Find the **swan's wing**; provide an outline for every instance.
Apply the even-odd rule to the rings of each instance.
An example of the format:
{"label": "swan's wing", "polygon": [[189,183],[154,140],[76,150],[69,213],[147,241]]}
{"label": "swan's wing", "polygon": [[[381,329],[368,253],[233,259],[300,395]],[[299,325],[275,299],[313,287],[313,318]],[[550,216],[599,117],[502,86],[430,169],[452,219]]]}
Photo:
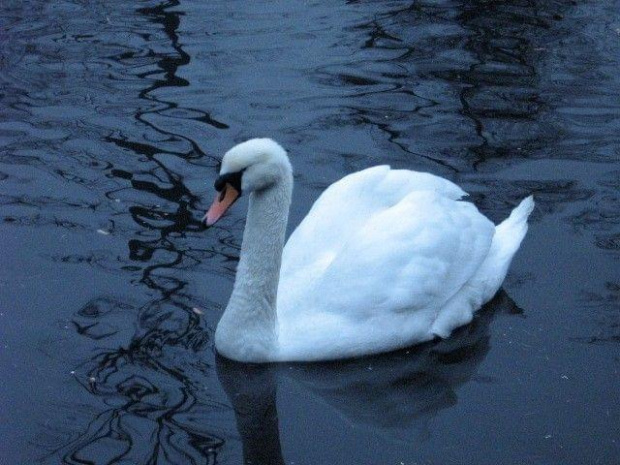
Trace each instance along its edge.
{"label": "swan's wing", "polygon": [[283,291],[295,285],[298,290],[301,283],[310,283],[324,272],[354,234],[375,215],[398,204],[409,194],[416,191],[430,191],[452,199],[458,199],[467,195],[461,188],[449,181],[434,175],[406,170],[391,170],[389,166],[384,165],[371,168],[348,175],[330,186],[317,200],[306,217],[293,233],[284,248],[280,278]]}
{"label": "swan's wing", "polygon": [[[394,206],[369,216],[338,252],[329,265],[303,296],[299,294],[295,297],[308,305],[308,311],[315,313],[333,314],[356,321],[383,315],[387,312],[406,313],[424,310],[438,311],[469,279],[480,266],[487,254],[495,231],[495,226],[470,203],[454,200],[430,191],[411,193]],[[304,312],[301,308],[294,311]]]}

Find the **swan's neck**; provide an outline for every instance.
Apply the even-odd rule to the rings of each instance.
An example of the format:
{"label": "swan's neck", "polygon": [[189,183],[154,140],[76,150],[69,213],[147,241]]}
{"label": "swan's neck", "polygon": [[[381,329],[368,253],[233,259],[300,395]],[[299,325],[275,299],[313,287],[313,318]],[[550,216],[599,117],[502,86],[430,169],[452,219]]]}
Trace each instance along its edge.
{"label": "swan's neck", "polygon": [[216,345],[220,353],[236,360],[252,362],[260,362],[272,360],[277,349],[277,320],[276,303],[281,261],[292,191],[292,178],[285,177],[269,188],[250,194],[248,212],[234,288],[229,303],[218,325],[216,333]]}

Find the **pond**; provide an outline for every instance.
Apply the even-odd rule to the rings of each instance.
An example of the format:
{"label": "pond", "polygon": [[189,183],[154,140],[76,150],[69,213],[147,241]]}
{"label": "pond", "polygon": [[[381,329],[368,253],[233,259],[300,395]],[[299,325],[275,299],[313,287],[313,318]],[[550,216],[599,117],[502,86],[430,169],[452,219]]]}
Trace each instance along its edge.
{"label": "pond", "polygon": [[[327,464],[612,464],[620,452],[620,0],[239,1],[157,1],[7,0],[0,6],[0,229],[2,264],[0,271],[0,462],[8,464],[229,464],[246,463]],[[212,334],[232,289],[247,204],[242,202],[212,229],[199,223],[210,202],[221,155],[234,144],[256,136],[274,137],[290,152],[296,181],[289,231],[298,224],[323,189],[346,174],[377,164],[430,172],[460,184],[483,213],[498,223],[521,199],[533,192],[537,203],[527,235],[498,296],[449,339],[375,357],[321,364],[242,365],[215,356]]]}

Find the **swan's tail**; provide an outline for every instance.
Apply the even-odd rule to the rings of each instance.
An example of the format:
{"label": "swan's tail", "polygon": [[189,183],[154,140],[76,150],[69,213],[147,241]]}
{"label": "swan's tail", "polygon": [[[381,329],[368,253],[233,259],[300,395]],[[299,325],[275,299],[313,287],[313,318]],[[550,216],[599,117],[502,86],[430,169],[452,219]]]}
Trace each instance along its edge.
{"label": "swan's tail", "polygon": [[528,225],[527,221],[535,205],[532,195],[523,200],[511,213],[508,218],[498,225],[487,257],[473,279],[482,279],[484,282],[483,303],[489,301],[495,294],[504,280],[513,257],[520,245],[528,230]]}
{"label": "swan's tail", "polygon": [[520,245],[527,232],[528,227],[527,220],[534,207],[533,197],[529,196],[520,203],[511,213],[509,217],[495,228],[495,233],[487,256],[480,267],[456,296],[445,305],[432,327],[432,333],[444,338],[448,336],[453,329],[469,322],[473,316],[473,312],[492,299],[499,289],[504,280],[513,257]]}
{"label": "swan's tail", "polygon": [[518,248],[527,232],[528,228],[527,220],[535,205],[532,195],[526,198],[511,212],[510,216],[496,227],[496,232],[493,244],[498,240],[503,254],[510,255],[510,260]]}

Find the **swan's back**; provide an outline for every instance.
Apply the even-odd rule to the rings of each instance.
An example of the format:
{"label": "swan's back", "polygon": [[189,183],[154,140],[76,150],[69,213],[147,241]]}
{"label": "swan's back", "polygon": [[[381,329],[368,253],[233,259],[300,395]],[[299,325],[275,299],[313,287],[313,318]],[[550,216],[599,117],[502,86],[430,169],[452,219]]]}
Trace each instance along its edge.
{"label": "swan's back", "polygon": [[430,191],[455,200],[467,195],[460,187],[445,179],[426,173],[421,173],[408,170],[391,170],[389,166],[381,165],[354,173],[343,178],[326,189],[313,205],[310,211],[288,240],[284,249],[280,279],[285,282],[301,274],[306,281],[311,280],[323,273],[350,239],[371,217],[396,205],[412,192],[421,191]]}

